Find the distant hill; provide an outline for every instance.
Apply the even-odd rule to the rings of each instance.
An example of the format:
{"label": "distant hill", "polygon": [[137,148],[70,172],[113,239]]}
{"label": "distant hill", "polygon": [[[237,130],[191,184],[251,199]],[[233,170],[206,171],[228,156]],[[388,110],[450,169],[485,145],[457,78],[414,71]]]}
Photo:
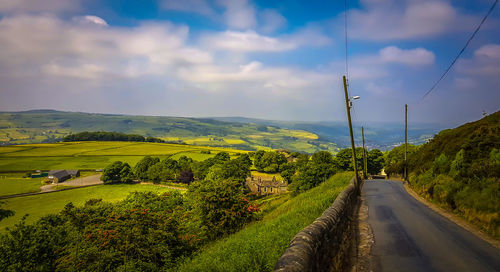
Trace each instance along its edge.
{"label": "distant hill", "polygon": [[[284,121],[269,120],[239,117],[214,117],[213,119],[221,121],[245,123],[252,123],[278,127],[296,130],[305,130],[317,134],[320,140],[334,142],[341,147],[350,147],[350,140],[349,131],[346,122],[306,122]],[[383,150],[387,150],[401,144],[404,140],[404,124],[392,123],[369,123],[365,125],[365,137],[367,147],[371,149],[376,148]],[[411,123],[408,129],[408,140],[410,144],[418,145],[426,142],[434,136],[438,132],[444,128],[442,125],[430,124],[415,124]],[[361,126],[354,124],[355,142],[360,145],[362,140],[361,135]]]}
{"label": "distant hill", "polygon": [[244,123],[201,118],[168,117],[156,116],[140,116],[56,111],[43,109],[20,112],[0,112],[0,144],[10,144],[55,142],[70,134],[86,131],[107,131],[141,135],[145,137],[156,137],[171,142],[182,142],[196,145],[230,147],[247,150],[251,150],[271,148],[276,149],[280,148],[311,153],[321,150],[328,150],[334,152],[338,150],[337,146],[334,142],[320,139],[316,134],[303,130],[282,128],[278,126],[254,123]]}

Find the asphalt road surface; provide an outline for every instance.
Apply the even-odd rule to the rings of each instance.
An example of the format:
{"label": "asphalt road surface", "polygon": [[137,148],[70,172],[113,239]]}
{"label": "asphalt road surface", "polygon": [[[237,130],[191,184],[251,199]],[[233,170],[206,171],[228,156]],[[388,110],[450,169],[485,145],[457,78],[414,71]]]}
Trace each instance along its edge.
{"label": "asphalt road surface", "polygon": [[373,257],[372,270],[377,271],[464,271],[470,272],[485,271],[500,271],[500,250],[494,247],[422,204],[407,193],[403,186],[402,182],[383,180],[366,180],[362,190],[368,209],[368,222],[372,229],[375,241],[370,252]]}

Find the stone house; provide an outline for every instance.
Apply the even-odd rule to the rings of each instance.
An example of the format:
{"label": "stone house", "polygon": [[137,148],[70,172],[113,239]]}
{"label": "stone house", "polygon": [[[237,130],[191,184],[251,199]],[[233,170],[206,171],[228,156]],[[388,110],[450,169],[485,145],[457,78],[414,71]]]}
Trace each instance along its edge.
{"label": "stone house", "polygon": [[262,195],[277,194],[286,193],[287,191],[288,183],[285,181],[281,182],[276,180],[274,176],[272,179],[263,179],[262,177],[258,177],[250,176],[246,181],[247,187],[254,193],[258,195]]}

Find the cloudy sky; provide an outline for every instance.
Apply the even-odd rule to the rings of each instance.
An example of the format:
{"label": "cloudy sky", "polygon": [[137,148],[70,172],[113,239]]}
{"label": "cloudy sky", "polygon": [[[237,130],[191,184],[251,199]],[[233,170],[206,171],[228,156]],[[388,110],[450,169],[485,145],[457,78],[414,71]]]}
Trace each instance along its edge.
{"label": "cloudy sky", "polygon": [[[50,109],[106,113],[182,116],[241,116],[271,119],[316,121],[346,120],[341,77],[345,74],[344,1],[305,0],[273,1],[230,0],[123,0],[0,0],[0,112],[34,109]],[[490,113],[500,110],[500,6],[495,10],[459,61],[434,92],[421,102],[422,97],[446,69],[491,6],[494,0],[348,0],[348,72],[351,95],[360,95],[354,106],[355,121],[361,123],[373,121],[402,121],[404,104],[409,104],[411,122],[456,123],[478,119],[483,111]]]}

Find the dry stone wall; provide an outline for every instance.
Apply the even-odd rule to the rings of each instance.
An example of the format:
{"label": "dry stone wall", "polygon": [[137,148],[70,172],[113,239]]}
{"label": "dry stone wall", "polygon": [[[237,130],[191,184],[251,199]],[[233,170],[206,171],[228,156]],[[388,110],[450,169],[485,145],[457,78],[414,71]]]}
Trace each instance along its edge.
{"label": "dry stone wall", "polygon": [[349,257],[355,234],[352,226],[352,222],[358,202],[358,195],[354,183],[356,178],[353,178],[348,186],[339,195],[331,206],[318,218],[311,224],[296,235],[292,240],[288,248],[276,263],[275,270],[281,272],[288,271],[292,272],[317,271],[343,271],[348,264]]}

